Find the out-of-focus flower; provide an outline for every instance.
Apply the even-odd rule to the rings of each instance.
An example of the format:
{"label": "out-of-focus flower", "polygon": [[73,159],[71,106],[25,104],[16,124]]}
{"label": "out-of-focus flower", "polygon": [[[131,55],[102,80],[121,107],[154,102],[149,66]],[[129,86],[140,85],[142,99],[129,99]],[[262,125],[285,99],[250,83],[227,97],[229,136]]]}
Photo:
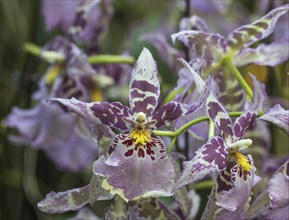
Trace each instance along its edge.
{"label": "out-of-focus flower", "polygon": [[272,44],[266,45],[262,44],[255,48],[249,48],[252,44],[265,38],[273,32],[277,19],[289,11],[289,5],[284,5],[273,10],[263,17],[251,24],[242,26],[234,30],[228,35],[226,40],[223,36],[217,34],[213,34],[202,31],[182,31],[171,36],[174,43],[178,39],[191,49],[194,56],[205,60],[210,63],[209,68],[217,69],[221,67],[223,59],[231,59],[236,66],[242,66],[250,63],[254,63],[260,65],[265,65],[274,66],[283,62],[288,59],[289,55],[288,49],[288,42],[283,40],[274,42]]}
{"label": "out-of-focus flower", "polygon": [[[238,151],[246,148],[252,144],[252,140],[248,139],[241,139],[245,132],[254,121],[258,111],[264,102],[266,97],[264,85],[260,83],[252,76],[254,88],[254,96],[250,108],[242,115],[236,119],[234,125],[226,111],[223,107],[217,100],[211,92],[206,102],[206,113],[215,125],[221,136],[222,137],[211,137],[206,144],[202,146],[196,153],[196,155],[191,161],[183,162],[183,171],[181,176],[176,183],[176,189],[204,178],[207,174],[219,174],[216,179],[216,204],[229,211],[235,211],[246,202],[250,195],[251,189],[256,183],[257,179],[254,173],[256,169],[253,164],[251,156],[245,156]],[[203,90],[204,82],[198,74],[182,59],[182,62],[188,70],[193,74],[197,89],[200,91]],[[237,192],[240,196],[231,197]]]}
{"label": "out-of-focus flower", "polygon": [[166,104],[155,111],[160,93],[159,82],[157,78],[157,66],[151,54],[147,49],[143,49],[135,66],[131,75],[129,100],[130,102],[130,109],[118,102],[101,102],[89,103],[81,102],[75,99],[50,99],[60,103],[71,111],[75,112],[85,119],[91,122],[101,121],[104,124],[126,132],[116,135],[112,143],[108,149],[110,155],[107,159],[102,155],[94,164],[93,171],[95,175],[100,175],[106,177],[101,186],[113,194],[117,194],[127,201],[142,197],[146,197],[151,196],[155,197],[172,195],[173,189],[175,182],[175,172],[172,160],[167,154],[163,141],[158,137],[151,135],[151,130],[155,129],[182,116],[200,109],[204,103],[208,95],[209,91],[208,85],[204,86],[202,94],[195,103],[189,105],[173,102]]}
{"label": "out-of-focus flower", "polygon": [[58,1],[44,0],[42,6],[42,13],[44,17],[45,24],[48,30],[58,28],[64,32],[68,38],[69,36],[74,40],[83,42],[90,46],[96,43],[102,33],[106,30],[113,11],[109,1],[105,0],[100,1],[98,0],[91,0],[83,1],[79,0],[71,1]]}

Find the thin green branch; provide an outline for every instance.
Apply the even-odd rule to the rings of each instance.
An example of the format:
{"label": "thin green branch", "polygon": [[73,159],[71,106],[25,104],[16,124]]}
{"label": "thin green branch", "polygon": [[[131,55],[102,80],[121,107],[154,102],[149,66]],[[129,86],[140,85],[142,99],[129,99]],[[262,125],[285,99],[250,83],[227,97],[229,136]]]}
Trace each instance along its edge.
{"label": "thin green branch", "polygon": [[171,152],[176,141],[176,137],[175,136],[172,140],[170,145],[168,149],[168,153],[170,153]]}
{"label": "thin green branch", "polygon": [[245,91],[247,95],[251,100],[253,96],[253,93],[251,89],[247,83],[244,79],[241,74],[238,70],[232,63],[230,58],[224,58],[223,61],[225,65],[229,68],[234,76],[240,84]]}
{"label": "thin green branch", "polygon": [[[88,62],[92,64],[109,63],[122,63],[133,64],[135,61],[134,57],[130,56],[114,55],[98,54],[100,55],[93,55],[88,57]],[[40,52],[42,51],[40,47],[34,44],[30,43],[25,43],[23,46],[23,50],[35,56],[38,56],[48,61],[52,60],[56,57],[58,61],[62,61],[60,60],[63,59],[61,54],[57,52],[53,51],[46,51],[43,53]]]}

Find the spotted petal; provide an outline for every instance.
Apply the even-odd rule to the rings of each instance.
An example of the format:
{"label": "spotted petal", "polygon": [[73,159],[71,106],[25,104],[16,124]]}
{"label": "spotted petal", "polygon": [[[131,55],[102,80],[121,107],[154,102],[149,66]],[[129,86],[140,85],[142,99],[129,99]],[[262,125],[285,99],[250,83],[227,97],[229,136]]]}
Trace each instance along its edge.
{"label": "spotted petal", "polygon": [[79,101],[75,98],[69,99],[53,98],[48,100],[55,102],[58,102],[69,110],[76,113],[81,117],[93,123],[99,123],[99,121],[107,125],[121,130],[125,130],[129,128],[133,124],[133,120],[129,109],[125,106],[118,102],[111,102],[113,103],[105,102],[101,102],[87,103]]}
{"label": "spotted petal", "polygon": [[111,146],[112,149],[114,149],[110,156],[106,159],[102,156],[93,164],[93,172],[97,175],[102,175],[106,178],[101,186],[113,194],[117,194],[127,201],[142,197],[172,196],[175,174],[174,166],[170,157],[166,154],[166,150],[163,141],[159,138],[151,137],[151,141],[146,143],[144,146],[134,144],[133,141],[128,134],[118,134],[115,138]]}
{"label": "spotted petal", "polygon": [[152,118],[148,120],[149,122],[149,128],[154,129],[155,129],[178,118],[181,116],[184,116],[188,114],[192,113],[201,109],[205,103],[210,92],[210,81],[208,81],[205,86],[204,90],[203,91],[195,102],[189,104],[185,104],[174,102],[174,101],[164,105],[153,114]]}
{"label": "spotted petal", "polygon": [[276,23],[280,16],[281,16],[286,13],[289,9],[289,4],[282,6],[275,9],[270,12],[266,15],[251,24],[242,26],[236,29],[229,34],[227,40],[227,44],[229,48],[235,51],[239,51],[242,47],[248,47],[257,41],[264,39],[266,37],[272,33]]}
{"label": "spotted petal", "polygon": [[[206,102],[206,111],[211,120],[212,120],[220,133],[225,139],[229,138],[233,136],[233,132],[232,127],[233,125],[231,119],[228,114],[226,110],[224,108],[215,97],[211,91]],[[204,80],[196,73],[193,69],[185,60],[180,58],[179,60],[189,72],[193,75],[195,83],[197,90],[201,93],[204,88],[205,84]]]}
{"label": "spotted petal", "polygon": [[133,113],[143,112],[149,117],[153,112],[158,103],[158,99],[160,92],[160,87],[157,75],[158,72],[156,63],[152,56],[152,55],[148,49],[144,48],[141,53],[136,63],[132,72],[130,84],[130,92],[129,96],[130,108]]}
{"label": "spotted petal", "polygon": [[269,110],[270,111],[259,118],[260,119],[269,122],[270,122],[283,129],[289,134],[289,110],[286,110],[279,105],[280,104],[276,104],[274,107]]}
{"label": "spotted petal", "polygon": [[268,45],[262,44],[260,45],[256,48],[245,48],[241,50],[241,52],[236,55],[233,60],[234,65],[239,66],[244,66],[248,64],[252,64],[253,63],[259,65],[271,66],[273,67],[287,60],[288,60],[289,56],[289,43],[285,40],[281,40]]}
{"label": "spotted petal", "polygon": [[254,88],[252,102],[248,110],[239,117],[236,120],[233,127],[235,141],[242,137],[246,131],[254,122],[256,118],[257,114],[259,110],[263,105],[267,97],[265,89],[265,85],[260,82],[256,79],[256,77],[251,74],[250,74]]}
{"label": "spotted petal", "polygon": [[177,39],[184,43],[184,45],[190,48],[192,52],[194,57],[199,57],[208,60],[218,60],[225,52],[225,41],[223,37],[221,35],[217,34],[212,34],[201,31],[195,31],[191,30],[193,31],[181,31],[172,35],[171,37],[173,42],[175,43],[176,39]]}
{"label": "spotted petal", "polygon": [[219,137],[213,137],[197,151],[195,156],[192,160],[183,162],[183,171],[181,177],[177,180],[175,188],[179,188],[202,179],[207,175],[210,174],[218,173],[222,170],[226,168],[228,152],[228,148],[225,144],[224,140]]}

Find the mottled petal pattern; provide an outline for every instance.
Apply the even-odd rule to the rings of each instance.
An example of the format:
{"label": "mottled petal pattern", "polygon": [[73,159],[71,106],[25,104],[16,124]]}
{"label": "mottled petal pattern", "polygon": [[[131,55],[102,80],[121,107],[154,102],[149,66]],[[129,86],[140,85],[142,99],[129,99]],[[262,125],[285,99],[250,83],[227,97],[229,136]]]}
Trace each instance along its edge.
{"label": "mottled petal pattern", "polygon": [[233,64],[236,66],[244,66],[248,64],[254,64],[267,66],[271,66],[273,67],[286,61],[289,57],[289,42],[285,40],[279,40],[281,41],[276,41],[271,44],[267,45],[263,44],[260,45],[256,48],[245,48],[233,58]]}
{"label": "mottled petal pattern", "polygon": [[82,188],[78,188],[62,192],[54,193],[56,192],[51,192],[47,194],[45,198],[37,204],[38,207],[41,211],[46,212],[50,214],[58,213],[58,214],[73,210],[78,210],[89,202],[89,185],[86,186]]}
{"label": "mottled petal pattern", "polygon": [[197,30],[207,32],[208,30],[207,24],[206,24],[205,20],[196,15],[192,15],[194,16],[187,18],[186,17],[181,20],[179,25],[179,29],[183,31],[184,30]]}
{"label": "mottled petal pattern", "polygon": [[227,40],[228,49],[232,50],[237,51],[243,47],[248,47],[255,42],[263,39],[272,33],[276,23],[279,18],[279,17],[288,12],[289,8],[289,4],[282,6],[275,9],[270,12],[266,15],[251,24],[242,26],[236,29],[229,34]]}
{"label": "mottled petal pattern", "polygon": [[125,106],[118,102],[111,102],[113,103],[105,102],[101,102],[87,103],[79,101],[73,98],[71,99],[52,98],[48,100],[55,102],[58,102],[69,110],[76,113],[81,117],[93,123],[99,123],[101,122],[109,126],[122,130],[126,130],[132,126],[134,122],[129,109]]}
{"label": "mottled petal pattern", "polygon": [[130,90],[129,100],[130,104],[130,108],[133,113],[143,112],[149,117],[153,112],[158,103],[158,99],[160,92],[160,88],[159,81],[157,77],[158,72],[156,63],[152,56],[152,55],[148,49],[144,48],[141,53],[136,63],[132,72],[129,90]]}
{"label": "mottled petal pattern", "polygon": [[277,103],[274,107],[269,110],[270,111],[259,118],[260,119],[269,122],[270,122],[279,127],[283,129],[289,134],[289,110],[286,110],[278,104]]}
{"label": "mottled petal pattern", "polygon": [[172,160],[167,154],[163,141],[159,138],[151,137],[151,141],[146,143],[144,146],[134,144],[133,141],[128,134],[118,134],[115,138],[110,148],[112,152],[110,156],[106,159],[102,156],[94,163],[93,168],[94,174],[106,177],[102,185],[102,187],[108,190],[113,194],[117,194],[127,201],[135,199],[139,197],[146,197],[171,196],[173,188],[175,175],[174,165],[173,165]]}
{"label": "mottled petal pattern", "polygon": [[253,91],[253,95],[252,102],[248,110],[239,117],[236,120],[234,124],[233,131],[234,129],[234,137],[235,141],[242,137],[246,131],[254,122],[256,118],[257,114],[259,110],[263,105],[267,97],[265,85],[260,82],[256,79],[256,77],[251,74],[250,74],[254,88]]}
{"label": "mottled petal pattern", "polygon": [[208,142],[204,145],[197,151],[195,156],[192,160],[183,162],[183,171],[181,177],[177,180],[175,188],[179,188],[191,183],[195,182],[203,178],[207,175],[210,174],[218,173],[222,170],[226,168],[227,161],[227,157],[229,153],[228,148],[225,143],[223,139],[219,137],[213,137],[208,140]]}
{"label": "mottled petal pattern", "polygon": [[175,43],[176,39],[177,39],[184,43],[184,45],[190,48],[192,52],[194,57],[199,57],[208,60],[218,60],[225,52],[225,40],[221,35],[208,33],[201,31],[181,31],[177,33],[176,33],[171,36],[173,42]]}

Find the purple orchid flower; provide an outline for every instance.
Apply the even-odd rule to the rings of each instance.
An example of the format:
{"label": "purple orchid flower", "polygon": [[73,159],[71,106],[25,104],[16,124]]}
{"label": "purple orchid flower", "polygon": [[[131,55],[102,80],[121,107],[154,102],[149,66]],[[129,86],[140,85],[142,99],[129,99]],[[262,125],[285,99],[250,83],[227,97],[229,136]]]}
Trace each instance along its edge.
{"label": "purple orchid flower", "polygon": [[79,0],[71,1],[58,1],[44,0],[42,6],[42,13],[44,17],[45,24],[48,30],[52,29],[57,28],[64,32],[68,36],[74,40],[83,42],[89,45],[95,43],[102,33],[107,29],[109,21],[112,15],[113,11],[110,2],[106,0],[100,1],[95,0],[83,1]]}
{"label": "purple orchid flower", "polygon": [[63,99],[55,98],[50,100],[60,103],[71,111],[77,113],[83,118],[93,123],[100,121],[104,124],[125,132],[116,135],[108,149],[110,154],[108,158],[101,156],[94,164],[93,169],[94,175],[100,175],[106,177],[101,186],[113,194],[117,194],[127,201],[142,197],[171,196],[175,180],[175,172],[173,163],[171,158],[167,155],[165,146],[162,140],[158,137],[151,135],[151,130],[158,128],[169,122],[174,120],[183,115],[185,115],[200,109],[204,103],[209,93],[208,85],[204,86],[205,89],[196,102],[189,105],[173,102],[166,104],[155,111],[158,104],[158,99],[160,92],[160,86],[157,77],[157,66],[151,54],[147,49],[143,49],[138,59],[131,75],[129,100],[130,108],[127,107],[118,102],[101,102],[89,103],[81,102],[75,99]]}
{"label": "purple orchid flower", "polygon": [[[251,189],[258,179],[254,176],[255,168],[250,155],[245,156],[238,151],[246,148],[252,144],[252,140],[248,139],[241,139],[245,132],[254,121],[260,108],[264,103],[266,96],[264,85],[258,82],[255,77],[251,76],[253,81],[254,89],[254,96],[250,108],[242,115],[236,119],[234,125],[226,111],[223,107],[217,100],[211,92],[205,104],[207,114],[214,123],[221,136],[222,137],[212,137],[197,151],[195,157],[190,161],[183,162],[183,170],[182,174],[176,183],[176,189],[199,180],[210,174],[219,174],[216,180],[217,185],[216,204],[230,211],[234,211],[247,201],[250,195]],[[181,61],[189,72],[193,74],[197,89],[201,91],[204,85],[204,81],[190,66],[186,61],[182,60]],[[230,196],[239,190],[243,190],[240,196],[230,200]]]}
{"label": "purple orchid flower", "polygon": [[182,31],[171,36],[174,43],[178,39],[191,49],[194,57],[202,58],[212,63],[210,66],[219,66],[222,59],[230,57],[233,63],[237,66],[242,66],[251,63],[255,63],[259,65],[265,65],[274,66],[287,60],[289,56],[288,46],[289,46],[287,41],[276,41],[269,45],[260,44],[256,49],[249,48],[250,45],[267,37],[273,32],[277,20],[289,10],[289,5],[287,4],[273,10],[258,20],[248,25],[242,26],[234,30],[228,35],[226,40],[222,35],[209,33],[202,31]]}

